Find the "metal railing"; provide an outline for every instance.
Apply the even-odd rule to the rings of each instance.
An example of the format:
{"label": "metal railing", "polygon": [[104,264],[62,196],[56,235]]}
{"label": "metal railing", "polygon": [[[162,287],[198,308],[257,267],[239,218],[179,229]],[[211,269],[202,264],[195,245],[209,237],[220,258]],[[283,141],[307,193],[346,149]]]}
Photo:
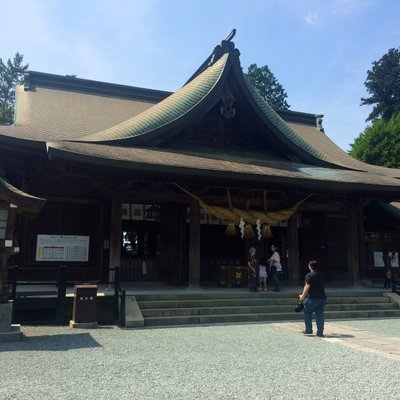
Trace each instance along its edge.
{"label": "metal railing", "polygon": [[392,269],[391,278],[391,283],[392,293],[396,293],[396,294],[400,295],[400,278],[398,275],[400,274],[397,272],[393,272],[393,270]]}
{"label": "metal railing", "polygon": [[[8,269],[8,284],[10,287],[10,299],[14,301],[17,299],[27,297],[36,297],[45,295],[57,298],[56,305],[56,317],[54,322],[62,324],[65,323],[65,318],[67,306],[67,300],[66,295],[68,286],[72,286],[83,283],[88,284],[98,284],[100,281],[90,280],[85,280],[81,281],[75,280],[67,280],[68,273],[78,269],[77,267],[59,266],[55,268],[51,267],[23,268],[15,266]],[[125,290],[122,290],[120,282],[120,267],[109,268],[110,271],[114,271],[114,281],[101,282],[102,284],[114,286],[114,314],[115,320],[120,326],[124,326],[125,322]],[[20,280],[19,278],[25,271],[34,272],[44,272],[51,271],[56,272],[55,277],[57,279],[50,281],[32,281]],[[21,286],[54,286],[54,290],[41,292],[37,291],[18,293],[17,288]]]}
{"label": "metal railing", "polygon": [[109,270],[114,270],[115,273],[114,278],[114,292],[115,306],[115,310],[116,320],[118,321],[118,325],[121,327],[125,326],[125,315],[126,295],[126,291],[121,289],[120,267],[116,267]]}

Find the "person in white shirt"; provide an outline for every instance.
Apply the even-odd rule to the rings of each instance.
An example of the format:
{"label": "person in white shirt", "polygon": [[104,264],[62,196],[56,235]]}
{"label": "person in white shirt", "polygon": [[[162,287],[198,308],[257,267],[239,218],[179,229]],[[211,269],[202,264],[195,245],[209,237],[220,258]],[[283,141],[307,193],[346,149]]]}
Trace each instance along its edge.
{"label": "person in white shirt", "polygon": [[282,272],[282,266],[280,262],[280,256],[278,252],[278,248],[274,243],[271,247],[272,255],[267,261],[269,263],[271,276],[272,276],[272,282],[274,283],[274,287],[273,291],[275,292],[279,292],[280,290],[280,283]]}

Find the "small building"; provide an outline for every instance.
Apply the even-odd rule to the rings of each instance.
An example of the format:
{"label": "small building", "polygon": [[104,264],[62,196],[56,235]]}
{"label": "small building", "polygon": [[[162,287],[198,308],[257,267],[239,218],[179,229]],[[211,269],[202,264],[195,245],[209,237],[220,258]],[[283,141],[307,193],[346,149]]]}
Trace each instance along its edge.
{"label": "small building", "polygon": [[302,280],[308,259],[319,259],[327,280],[358,284],[361,280],[383,277],[385,252],[399,252],[398,231],[396,226],[378,227],[379,231],[366,231],[366,226],[375,229],[374,214],[366,219],[366,209],[377,203],[381,209],[400,199],[400,171],[366,164],[352,158],[332,142],[322,128],[322,115],[272,109],[259,95],[244,75],[240,63],[240,54],[231,40],[224,40],[182,87],[174,93],[139,88],[35,72],[26,73],[24,85],[18,87],[14,126],[0,126],[0,165],[8,182],[23,191],[48,201],[34,220],[19,215],[16,221],[15,237],[21,250],[9,262],[32,270],[26,272],[26,279],[35,279],[36,267],[68,265],[71,279],[106,281],[113,276],[112,267],[121,266],[121,279],[129,281],[155,280],[194,287],[207,284],[233,284],[221,271],[244,265],[249,246],[257,246],[259,257],[266,259],[272,242],[278,245],[284,265],[285,279],[296,284]]}

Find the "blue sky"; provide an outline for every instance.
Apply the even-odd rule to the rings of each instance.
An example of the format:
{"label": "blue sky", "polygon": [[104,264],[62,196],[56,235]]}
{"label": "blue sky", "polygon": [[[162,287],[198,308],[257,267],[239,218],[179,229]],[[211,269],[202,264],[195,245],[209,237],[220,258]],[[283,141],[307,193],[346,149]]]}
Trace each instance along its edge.
{"label": "blue sky", "polygon": [[333,141],[346,150],[366,125],[365,121],[370,111],[368,107],[360,105],[360,98],[367,96],[364,81],[373,61],[377,60],[391,48],[400,46],[400,0],[167,0],[68,0],[22,0],[16,1],[0,0],[0,8],[2,15],[2,31],[0,43],[0,56],[4,61],[19,51],[32,70],[63,75],[74,74],[82,78],[171,91],[177,90],[233,28],[238,29],[234,41],[241,54],[241,61],[244,71],[251,64],[268,65],[288,93],[288,101],[292,110],[324,114],[324,130]]}

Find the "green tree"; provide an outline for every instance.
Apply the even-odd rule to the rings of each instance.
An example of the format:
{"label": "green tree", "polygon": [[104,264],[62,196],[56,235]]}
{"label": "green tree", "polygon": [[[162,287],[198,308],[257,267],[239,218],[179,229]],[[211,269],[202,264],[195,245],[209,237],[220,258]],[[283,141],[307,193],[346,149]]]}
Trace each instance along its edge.
{"label": "green tree", "polygon": [[400,112],[396,113],[387,122],[383,119],[377,119],[372,122],[372,125],[367,127],[355,140],[351,146],[350,155],[360,160],[370,164],[393,168],[400,168]]}
{"label": "green tree", "polygon": [[5,63],[0,57],[0,124],[12,124],[14,118],[15,96],[15,85],[23,82],[24,73],[28,68],[28,64],[24,65],[22,64],[23,60],[23,56],[17,52],[14,57],[13,60],[9,59]]}
{"label": "green tree", "polygon": [[263,99],[269,103],[271,107],[277,110],[288,110],[291,106],[286,102],[287,94],[282,85],[278,81],[274,75],[270,70],[268,66],[258,67],[257,64],[251,64],[248,68],[247,74],[245,74],[254,87],[263,98]]}
{"label": "green tree", "polygon": [[400,48],[396,49],[392,48],[380,59],[372,63],[372,69],[367,71],[367,77],[365,84],[370,97],[361,99],[361,105],[374,105],[373,109],[366,121],[372,121],[376,119],[382,118],[388,122],[392,115],[400,111]]}

